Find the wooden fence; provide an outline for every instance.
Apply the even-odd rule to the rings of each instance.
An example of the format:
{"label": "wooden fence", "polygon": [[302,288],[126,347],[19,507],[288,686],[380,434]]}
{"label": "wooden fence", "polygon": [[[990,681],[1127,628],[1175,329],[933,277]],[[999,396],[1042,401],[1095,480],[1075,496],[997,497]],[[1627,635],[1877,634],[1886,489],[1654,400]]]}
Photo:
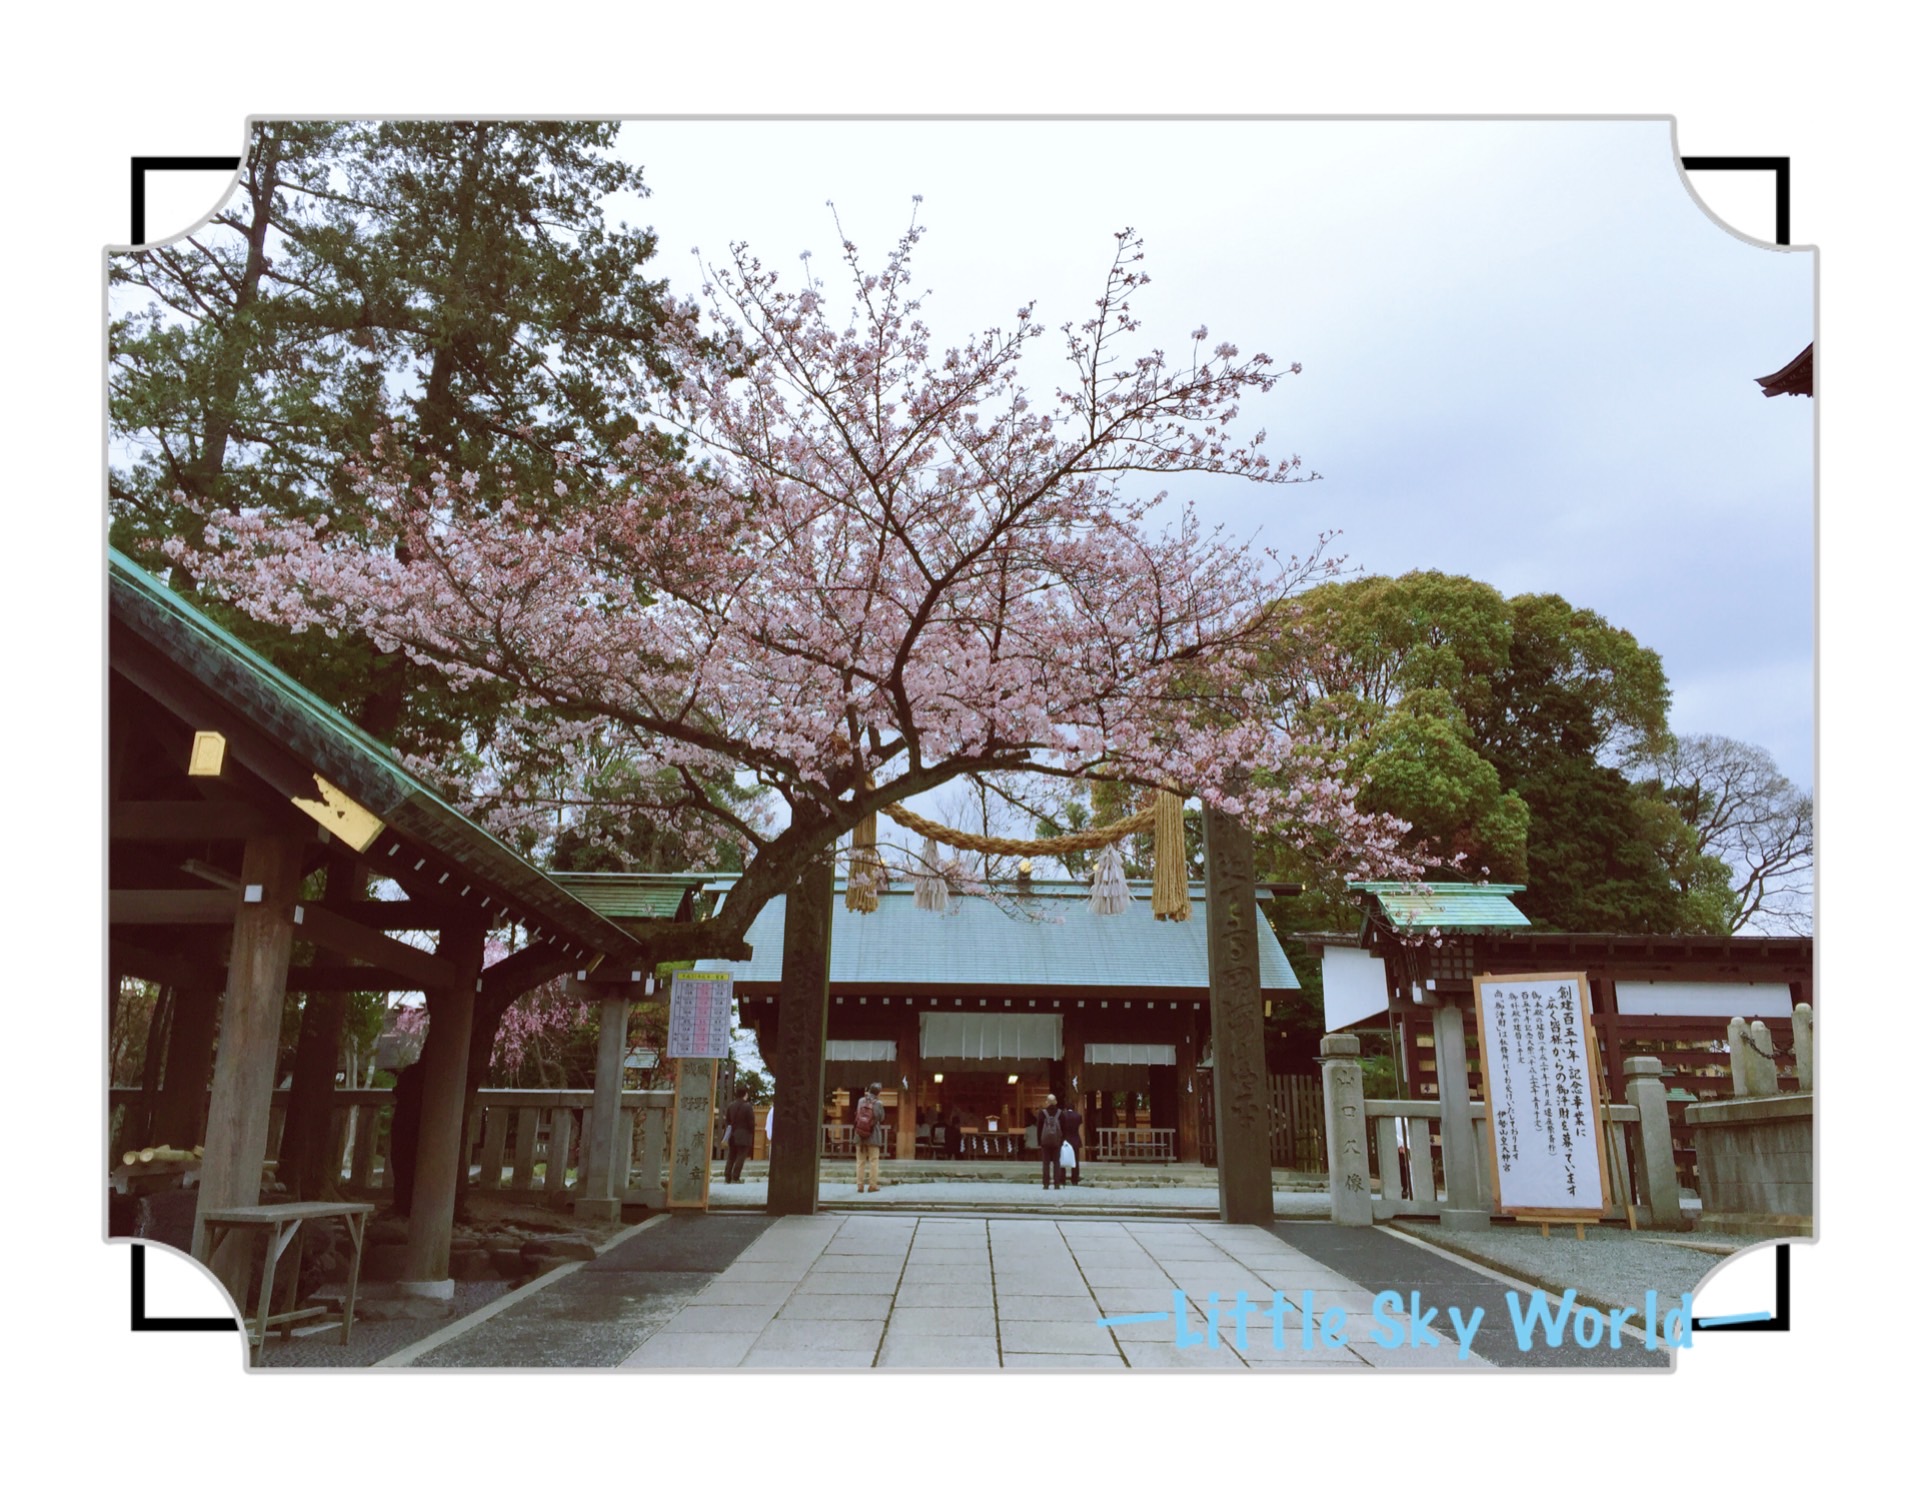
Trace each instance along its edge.
{"label": "wooden fence", "polygon": [[[1268,1075],[1271,1166],[1310,1174],[1327,1172],[1324,1102],[1320,1079],[1312,1075]],[[1197,1083],[1199,1098],[1200,1159],[1209,1166],[1217,1161],[1211,1070],[1203,1070]]]}

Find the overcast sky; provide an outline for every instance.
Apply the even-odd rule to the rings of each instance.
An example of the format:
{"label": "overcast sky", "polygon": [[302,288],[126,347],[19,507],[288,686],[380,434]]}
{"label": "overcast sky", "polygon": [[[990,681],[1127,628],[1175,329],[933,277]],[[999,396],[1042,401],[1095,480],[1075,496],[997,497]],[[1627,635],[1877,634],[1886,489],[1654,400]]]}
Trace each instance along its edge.
{"label": "overcast sky", "polygon": [[[1275,489],[1198,476],[1171,489],[1238,534],[1290,552],[1332,527],[1353,568],[1388,575],[1424,567],[1471,575],[1510,594],[1551,590],[1627,629],[1666,660],[1675,731],[1720,733],[1765,746],[1799,785],[1813,785],[1813,410],[1807,398],[1764,398],[1752,379],[1786,364],[1813,338],[1814,256],[1752,245],[1706,216],[1685,187],[1666,122],[724,122],[628,123],[621,144],[653,189],[626,214],[659,232],[657,267],[682,293],[695,287],[693,248],[715,257],[742,238],[770,265],[799,274],[803,249],[841,307],[832,199],[847,233],[877,263],[917,209],[928,231],[914,262],[937,342],[1001,324],[1030,299],[1049,328],[1087,315],[1122,226],[1144,234],[1152,283],[1137,301],[1148,343],[1183,353],[1194,328],[1305,367],[1243,413],[1243,431],[1266,427],[1273,454],[1299,453],[1320,482]],[[1052,389],[1064,340],[1051,333],[1026,363],[1031,387]]]}

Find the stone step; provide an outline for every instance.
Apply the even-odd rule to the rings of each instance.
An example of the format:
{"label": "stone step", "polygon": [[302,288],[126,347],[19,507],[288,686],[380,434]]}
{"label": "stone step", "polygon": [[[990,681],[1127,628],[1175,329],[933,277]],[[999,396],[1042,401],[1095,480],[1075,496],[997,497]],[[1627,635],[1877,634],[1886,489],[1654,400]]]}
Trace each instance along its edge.
{"label": "stone step", "polygon": [[[882,1163],[882,1180],[888,1184],[1017,1183],[1040,1187],[1039,1163],[975,1162],[933,1163],[893,1161]],[[1215,1169],[1196,1164],[1141,1166],[1107,1163],[1087,1165],[1086,1173],[1106,1189],[1191,1189],[1211,1193],[1218,1192]],[[1327,1176],[1275,1169],[1272,1182],[1276,1191],[1325,1193]],[[821,1182],[855,1182],[854,1164],[844,1159],[825,1159],[820,1166]],[[761,1161],[747,1163],[742,1175],[751,1181],[765,1179],[768,1165]]]}

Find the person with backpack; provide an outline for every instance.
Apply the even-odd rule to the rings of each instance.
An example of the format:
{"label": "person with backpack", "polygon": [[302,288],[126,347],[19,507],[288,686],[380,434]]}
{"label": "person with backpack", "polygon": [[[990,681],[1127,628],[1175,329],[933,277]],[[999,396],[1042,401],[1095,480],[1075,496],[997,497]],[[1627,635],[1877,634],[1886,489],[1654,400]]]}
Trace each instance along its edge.
{"label": "person with backpack", "polygon": [[855,1143],[857,1192],[877,1192],[879,1187],[882,1111],[880,1082],[871,1083],[856,1105],[853,1122]]}
{"label": "person with backpack", "polygon": [[1082,1143],[1083,1118],[1070,1102],[1060,1111],[1060,1120],[1063,1136],[1062,1158],[1071,1148],[1072,1156],[1065,1166],[1065,1171],[1072,1184],[1078,1187],[1081,1177],[1081,1167],[1084,1161],[1084,1151]]}
{"label": "person with backpack", "polygon": [[1038,1134],[1042,1168],[1043,1190],[1064,1186],[1064,1178],[1059,1163],[1060,1149],[1065,1137],[1057,1098],[1050,1094],[1045,1107],[1040,1113]]}

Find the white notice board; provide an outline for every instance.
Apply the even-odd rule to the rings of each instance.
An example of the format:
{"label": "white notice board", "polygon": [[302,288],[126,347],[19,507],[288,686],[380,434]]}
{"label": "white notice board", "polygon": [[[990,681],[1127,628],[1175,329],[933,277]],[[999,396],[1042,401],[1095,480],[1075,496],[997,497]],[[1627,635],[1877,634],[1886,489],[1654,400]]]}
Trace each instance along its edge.
{"label": "white notice board", "polygon": [[1583,972],[1481,976],[1474,978],[1482,1084],[1488,1109],[1488,1137],[1494,1211],[1521,1216],[1601,1214],[1610,1203],[1595,1075],[1591,1065],[1590,1002]]}
{"label": "white notice board", "polygon": [[724,1059],[729,1055],[733,1001],[732,973],[674,970],[671,983],[667,1057],[671,1059]]}

